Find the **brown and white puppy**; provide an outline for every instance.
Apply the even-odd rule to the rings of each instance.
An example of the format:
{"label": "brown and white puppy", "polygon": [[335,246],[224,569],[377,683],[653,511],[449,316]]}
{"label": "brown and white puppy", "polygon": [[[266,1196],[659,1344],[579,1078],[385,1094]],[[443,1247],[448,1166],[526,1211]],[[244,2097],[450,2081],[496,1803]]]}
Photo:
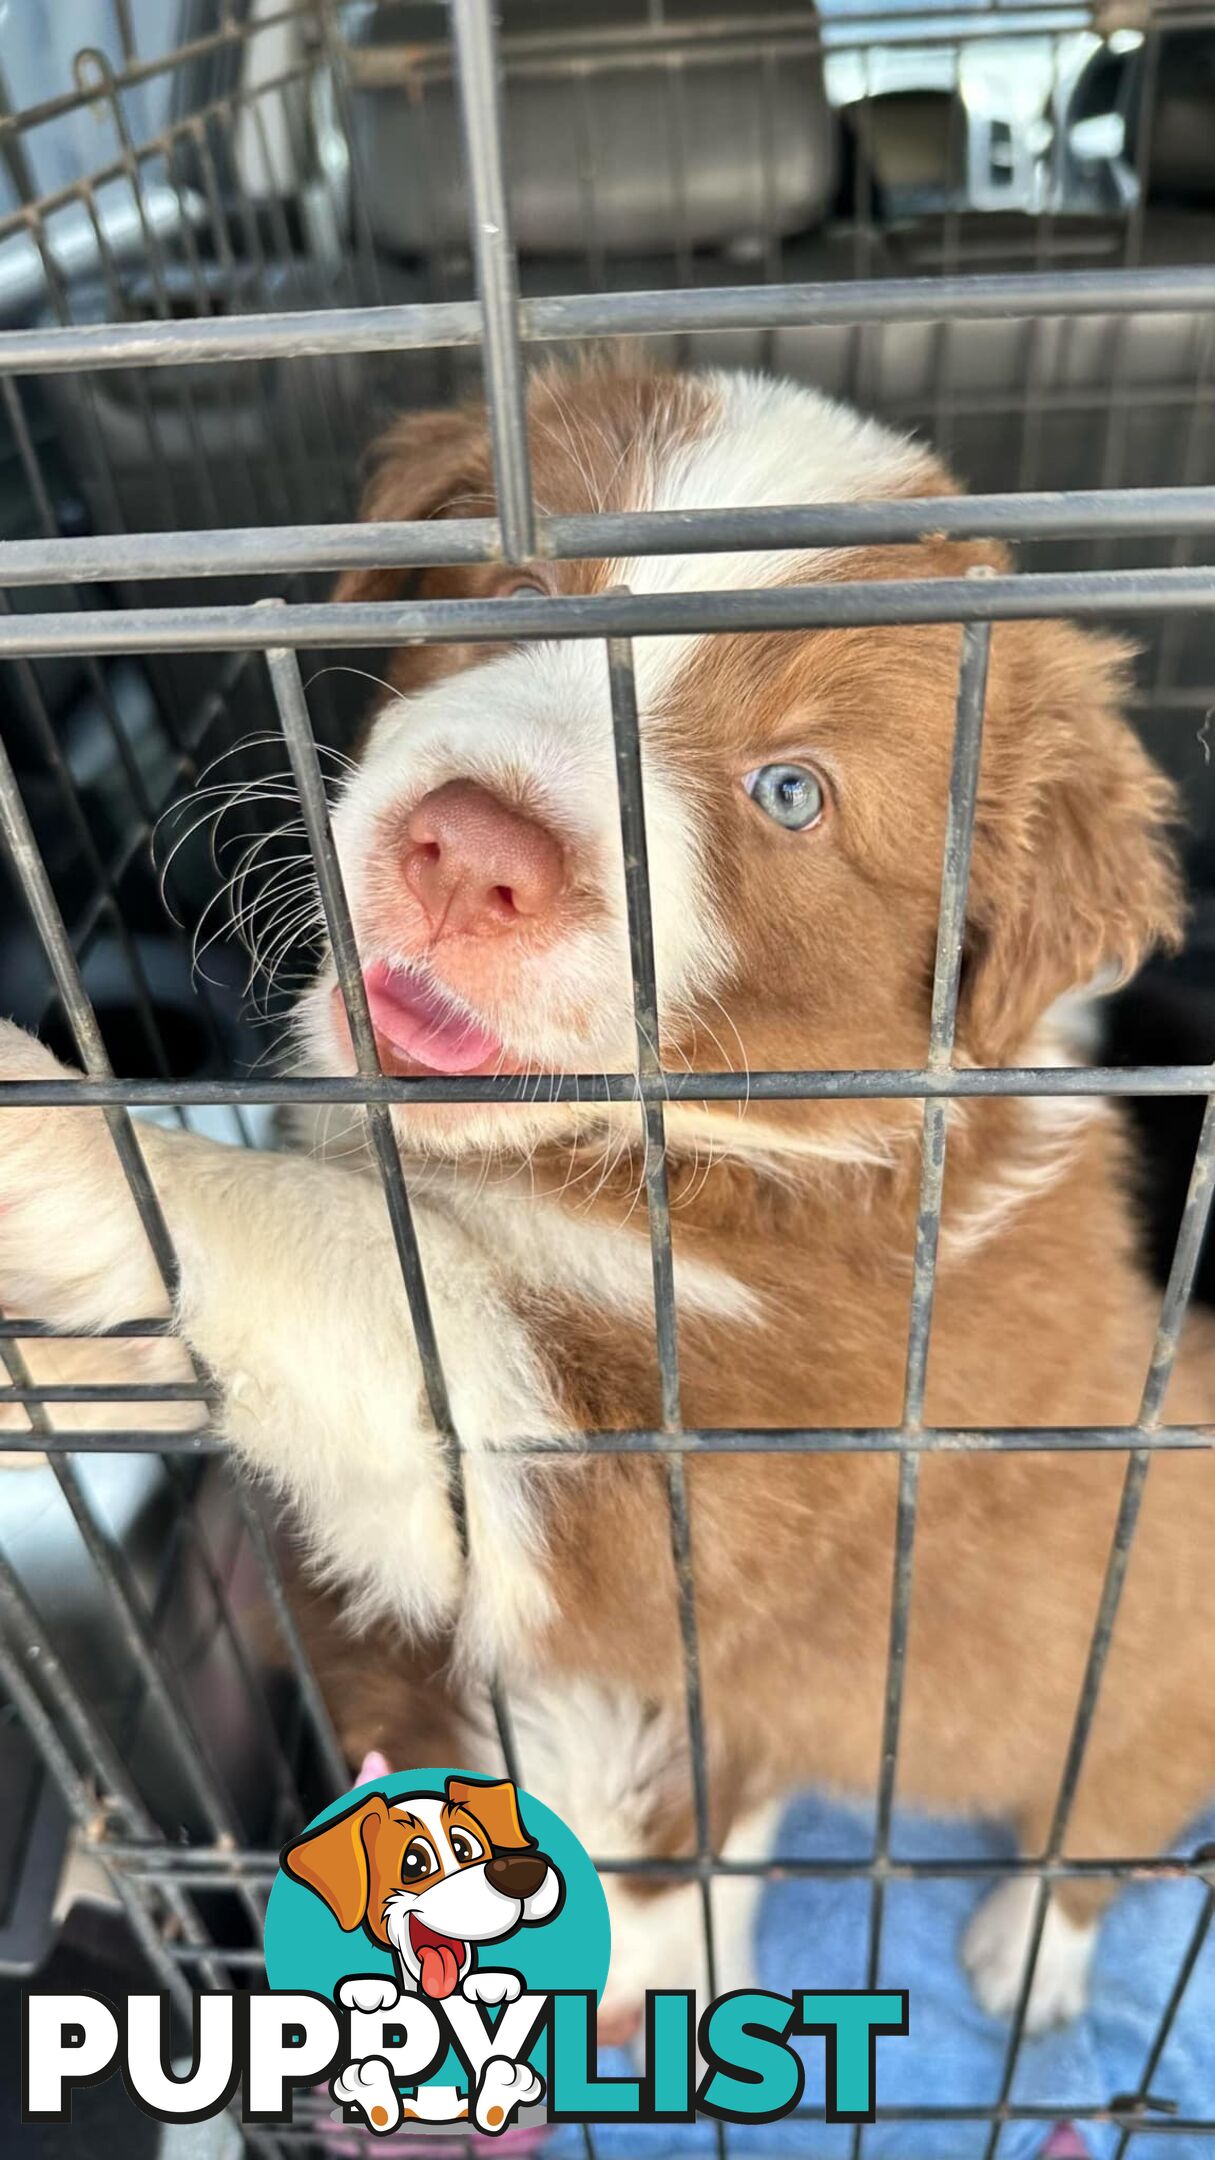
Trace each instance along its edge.
{"label": "brown and white puppy", "polygon": [[[219,1378],[233,1447],[291,1498],[320,1572],[348,1623],[407,1628],[419,1645],[417,1690],[386,1656],[335,1698],[352,1759],[374,1744],[396,1761],[445,1758],[418,1740],[441,1682],[460,1716],[495,1663],[513,1687],[525,1776],[600,1855],[691,1849],[683,1669],[662,1465],[639,1455],[523,1454],[511,1441],[659,1422],[639,1122],[630,1106],[535,1103],[394,1111],[468,1478],[471,1561],[464,1573],[380,1190],[365,1165],[243,1154],[155,1131],[143,1143],[182,1257],[179,1326]],[[664,1062],[673,1068],[917,1066],[924,1062],[960,636],[953,625],[637,641]],[[627,1069],[634,1053],[605,655],[593,641],[402,650],[335,818],[383,1064],[397,1073]],[[919,1104],[852,1100],[714,1105],[689,1100],[667,1110],[683,1415],[690,1426],[885,1428],[900,1422],[918,1183]],[[1050,1012],[1065,993],[1133,968],[1180,920],[1170,789],[1122,719],[1123,648],[1060,623],[1007,623],[994,628],[956,1051],[969,1064],[1043,1063],[1066,1055]],[[688,1462],[714,1841],[730,1856],[762,1855],[781,1796],[809,1781],[872,1793],[881,1752],[898,1461],[868,1451],[717,1455]],[[1125,1469],[1120,1455],[1076,1450],[924,1458],[898,1778],[904,1801],[1008,1816],[1030,1856],[1047,1840]],[[953,1104],[925,1416],[937,1428],[1129,1425],[1137,1414],[1157,1305],[1139,1261],[1121,1123],[1099,1102],[986,1099]],[[757,377],[588,370],[542,374],[529,393],[534,474],[543,509],[686,508],[947,493],[954,483],[927,452],[805,389]],[[1067,1849],[1090,1860],[1150,1853],[1173,1839],[1215,1781],[1215,1468],[1208,1453],[1165,1453],[1153,1463]],[[9,1109],[0,1126],[0,1297],[86,1327],[158,1308],[158,1285],[97,1115]],[[693,589],[957,574],[1004,561],[996,547],[934,539],[903,547],[536,566],[527,579],[553,591]],[[383,442],[368,514],[417,519],[492,507],[485,419],[473,409],[405,420]],[[658,1910],[615,1888],[610,2006],[626,2024],[644,1987],[696,1978],[697,1891],[677,1886]],[[1106,1884],[1091,1872],[1057,1883],[1030,2016],[1039,2025],[1078,2006]],[[1015,2002],[1034,1889],[1014,1879],[984,1906],[963,1948],[982,2002],[999,2013]],[[345,594],[482,596],[518,585],[518,573],[486,567],[348,576]],[[1168,1414],[1206,1422],[1215,1408],[1213,1329],[1196,1316],[1181,1347]],[[331,969],[299,1011],[305,1070],[352,1070]],[[745,1951],[753,1891],[737,1877],[715,1888],[723,1981]],[[0,1071],[45,1071],[47,1054],[11,1033]]]}

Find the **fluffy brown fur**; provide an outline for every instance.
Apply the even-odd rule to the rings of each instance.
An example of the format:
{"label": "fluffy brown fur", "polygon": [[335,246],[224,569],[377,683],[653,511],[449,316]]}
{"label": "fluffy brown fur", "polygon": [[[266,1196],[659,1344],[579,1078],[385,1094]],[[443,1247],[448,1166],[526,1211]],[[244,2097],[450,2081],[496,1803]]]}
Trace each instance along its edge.
{"label": "fluffy brown fur", "polygon": [[[729,976],[664,1020],[664,1056],[699,1071],[731,1061],[730,1027],[753,1067],[917,1067],[925,1060],[960,637],[955,626],[716,637],[703,643],[646,720],[647,738],[711,835],[714,895],[735,945]],[[667,1113],[676,1258],[710,1261],[756,1294],[757,1319],[679,1317],[683,1412],[689,1427],[885,1429],[901,1422],[919,1171],[919,1103],[840,1100],[671,1106]],[[955,1054],[962,1063],[1016,1063],[1050,1053],[1035,1031],[1060,992],[1133,968],[1180,926],[1172,792],[1120,716],[1127,656],[1116,643],[1059,623],[1002,623],[994,630]],[[1012,1817],[1026,1851],[1041,1847],[1050,1825],[1124,1477],[1123,1455],[1075,1450],[930,1455],[923,1461],[899,1766],[904,1798]],[[715,1838],[751,1804],[810,1781],[872,1791],[880,1763],[899,1463],[862,1442],[847,1452],[694,1454],[687,1463]],[[939,1428],[1133,1425],[1159,1307],[1139,1259],[1122,1126],[1113,1111],[976,1098],[952,1109],[925,1419]],[[1192,1451],[1154,1461],[1068,1843],[1073,1854],[1138,1856],[1168,1844],[1215,1783],[1215,1717],[1208,1675],[1215,1636],[1215,1462]],[[580,1457],[576,1450],[536,1465],[529,1493],[554,1617],[538,1637],[512,1644],[512,1678],[603,1679],[682,1719],[685,1693],[663,1462],[639,1455]],[[543,508],[565,514],[643,501],[649,459],[708,425],[709,394],[683,377],[550,371],[531,390],[533,462]],[[385,1634],[342,1647],[340,1595],[312,1607],[327,1683],[352,1765],[373,1744],[403,1764],[470,1754],[450,1738],[465,1709],[442,1639],[405,1648]],[[659,1416],[652,1329],[549,1284],[513,1298],[570,1424],[593,1430],[653,1427]],[[645,1240],[640,1138],[632,1110],[546,1109],[529,1170],[536,1190],[629,1239]],[[482,415],[414,416],[387,437],[366,504],[370,516],[407,519],[491,508],[491,460]],[[822,579],[955,576],[1005,560],[994,547],[935,540],[810,558],[797,574]],[[827,800],[820,828],[797,836],[763,821],[739,783],[756,764],[801,753],[817,761]],[[481,567],[348,575],[346,597],[471,596],[509,588],[520,572]],[[1167,1405],[1172,1420],[1202,1423],[1215,1411],[1215,1328],[1205,1314],[1189,1322]],[[474,700],[485,646],[397,651],[391,682],[402,693],[462,673]],[[408,1153],[449,1153],[463,1113],[410,1106],[396,1121]],[[689,1849],[690,1802],[675,1780],[647,1827],[656,1854]],[[525,576],[555,591],[594,591],[616,576],[612,563],[542,564]],[[952,485],[937,465],[904,453],[898,487],[930,495]],[[378,846],[384,908],[403,904],[391,829]],[[1084,1876],[1059,1891],[1072,1914],[1091,1913],[1109,1886]],[[520,1165],[498,1141],[471,1168],[508,1188]]]}
{"label": "fluffy brown fur", "polygon": [[[711,804],[719,885],[742,960],[722,999],[755,1067],[917,1065],[925,1054],[959,634],[954,627],[707,640],[663,726],[668,750]],[[956,1049],[963,1063],[1018,1062],[1051,1001],[1104,970],[1124,974],[1180,927],[1171,790],[1120,717],[1127,654],[1116,642],[1057,623],[1002,623],[995,628]],[[919,1104],[793,1103],[750,1108],[747,1154],[704,1171],[676,1114],[670,1120],[676,1251],[719,1260],[763,1296],[760,1326],[683,1321],[679,1340],[685,1420],[693,1427],[892,1426],[901,1420],[917,1189]],[[1026,1851],[1042,1846],[1051,1817],[1125,1473],[1121,1454],[932,1455],[923,1464],[899,1779],[906,1799],[1012,1816]],[[697,1600],[718,1835],[734,1808],[800,1781],[873,1790],[879,1768],[898,1462],[863,1450],[849,1454],[739,1454],[689,1462]],[[1158,1305],[1140,1264],[1121,1121],[1107,1110],[1052,1125],[1020,1102],[973,1100],[953,1113],[925,1421],[940,1428],[1123,1425],[1136,1419]],[[1149,1853],[1170,1840],[1215,1782],[1215,1714],[1207,1681],[1215,1630],[1215,1466],[1205,1454],[1166,1454],[1153,1464],[1099,1713],[1088,1749],[1068,1847],[1089,1857]],[[679,1705],[683,1683],[662,1465],[624,1456],[549,1474],[544,1519],[558,1619],[530,1659],[540,1670],[598,1675]],[[553,512],[618,506],[655,425],[697,426],[695,392],[660,375],[595,374],[546,378],[532,392],[533,449],[540,500]],[[527,1312],[575,1423],[593,1429],[653,1426],[659,1403],[650,1334],[558,1296]],[[483,418],[472,411],[404,421],[384,442],[367,514],[403,518],[490,510],[493,489]],[[831,855],[736,815],[734,768],[754,743],[775,757],[810,733],[827,773],[842,772]],[[353,1651],[335,1693],[352,1757],[369,1744],[419,1760],[418,1697]],[[1006,560],[996,547],[938,541],[861,551],[816,567],[826,577],[952,576]],[[1215,1330],[1192,1319],[1168,1402],[1174,1421],[1204,1421],[1215,1409]],[[644,1237],[636,1151],[619,1159],[594,1208]],[[517,573],[484,567],[424,571],[415,586],[430,597],[502,591]],[[407,693],[443,667],[477,667],[480,649],[397,653],[392,681]],[[787,1153],[797,1135],[817,1143],[871,1136],[889,1158],[860,1166]],[[711,1018],[663,1040],[668,1057],[706,1069],[723,1062]],[[555,590],[594,590],[612,566],[543,564],[534,575]],[[401,591],[403,575],[359,571],[341,582],[348,598]],[[1109,1886],[1090,1878],[1060,1886],[1071,1911],[1092,1912]],[[532,1165],[541,1189],[570,1175],[568,1143]],[[733,1107],[702,1107],[696,1134],[727,1138]],[[688,1849],[669,1819],[654,1827],[657,1850]],[[927,464],[918,493],[952,484]]]}

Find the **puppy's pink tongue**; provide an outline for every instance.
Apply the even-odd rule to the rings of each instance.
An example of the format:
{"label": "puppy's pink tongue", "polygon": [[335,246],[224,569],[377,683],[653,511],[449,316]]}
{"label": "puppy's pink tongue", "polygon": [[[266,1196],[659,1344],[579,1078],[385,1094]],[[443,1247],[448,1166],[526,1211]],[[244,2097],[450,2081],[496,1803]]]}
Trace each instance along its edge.
{"label": "puppy's pink tongue", "polygon": [[[365,980],[371,1019],[383,1051],[386,1046],[436,1073],[455,1075],[470,1073],[499,1059],[502,1054],[502,1042],[470,1017],[453,1014],[449,1000],[410,970],[394,968],[379,961],[367,969]],[[383,1059],[390,1070],[392,1058]]]}
{"label": "puppy's pink tongue", "polygon": [[459,1963],[453,1947],[447,1943],[429,1943],[419,1949],[421,1990],[430,1998],[443,1999],[455,1990],[459,1971]]}

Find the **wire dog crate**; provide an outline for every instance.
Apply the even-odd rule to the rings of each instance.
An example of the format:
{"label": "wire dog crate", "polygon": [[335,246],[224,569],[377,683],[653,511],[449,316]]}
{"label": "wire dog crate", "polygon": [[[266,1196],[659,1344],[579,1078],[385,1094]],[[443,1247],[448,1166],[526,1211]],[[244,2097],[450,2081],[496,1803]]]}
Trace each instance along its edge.
{"label": "wire dog crate", "polygon": [[[401,641],[562,635],[603,640],[609,663],[638,1025],[634,1072],[550,1078],[554,1096],[632,1102],[643,1122],[663,1421],[654,1433],[589,1435],[588,1448],[653,1450],[664,1464],[684,1643],[701,1893],[709,1933],[714,1874],[701,1730],[688,1456],[739,1448],[882,1449],[900,1462],[889,1659],[866,1969],[877,1982],[887,1884],[934,1866],[893,1860],[891,1834],[921,1461],[931,1450],[1089,1447],[1126,1457],[1125,1483],[1046,1850],[1023,1864],[1039,1885],[1031,1950],[997,2093],[964,2111],[988,2160],[1011,2120],[1024,2019],[1052,1883],[1085,1869],[1064,1844],[1153,1454],[1211,1442],[1215,1428],[1165,1424],[1166,1391],[1213,1198],[1215,1096],[1205,1063],[982,1072],[951,1062],[990,625],[1014,617],[1114,618],[1142,643],[1138,696],[1156,747],[1186,789],[1195,859],[1214,841],[1205,728],[1215,701],[1213,344],[1215,189],[1180,42],[1215,32],[1194,8],[1101,35],[1070,0],[935,15],[596,0],[581,13],[513,0],[496,26],[487,0],[273,0],[184,8],[95,0],[75,17],[55,85],[14,42],[0,116],[0,388],[6,473],[0,810],[13,901],[0,934],[3,1004],[85,1068],[84,1084],[0,1083],[0,1103],[101,1103],[167,1284],[174,1260],[129,1119],[147,1111],[249,1141],[276,1106],[340,1102],[365,1109],[458,1517],[462,1469],[388,1106],[521,1096],[515,1079],[415,1082],[381,1075],[328,816],[323,760],[346,736],[360,685],[325,669],[304,689],[300,652],[361,654]],[[256,1494],[229,1477],[206,1423],[206,1384],[54,1383],[30,1370],[43,1324],[0,1320],[6,1449],[46,1460],[0,1487],[0,1687],[160,1981],[175,1997],[258,1971],[261,1915],[280,1838],[349,1781]],[[675,1074],[660,1069],[631,638],[642,634],[944,621],[964,624],[928,1064],[922,1071]],[[664,1100],[737,1098],[922,1098],[923,1152],[903,1421],[889,1431],[692,1432],[681,1423],[663,1137]],[[1130,1428],[953,1433],[924,1426],[924,1392],[950,1100],[983,1093],[1187,1099],[1206,1106],[1138,1419]],[[532,501],[524,369],[535,348],[635,340],[664,357],[771,365],[925,431],[979,492],[953,501],[547,518]],[[894,542],[932,530],[1025,543],[1020,576],[700,594],[330,604],[323,581],[345,567]],[[255,880],[267,788],[286,792],[319,888],[359,1067],[351,1082],[267,1077],[243,1002],[239,901],[215,910],[216,864],[198,835],[169,818],[161,887],[152,868],[153,829],[220,761],[235,778],[233,839]],[[492,427],[498,516],[416,524],[353,524],[356,464],[376,415],[465,389],[480,367]],[[1215,2127],[1162,2112],[1154,2080],[1215,1909],[1209,1886],[1136,2088],[1040,2111],[1116,2122],[1119,2151]],[[1212,1875],[1203,1853],[1101,1863],[1107,1876]],[[301,953],[286,920],[262,1018],[281,1015]],[[250,2147],[327,2146],[307,2107],[292,2130],[247,2129]],[[510,1701],[495,1699],[504,1757],[512,1765]],[[928,2095],[912,2120],[946,2121]]]}

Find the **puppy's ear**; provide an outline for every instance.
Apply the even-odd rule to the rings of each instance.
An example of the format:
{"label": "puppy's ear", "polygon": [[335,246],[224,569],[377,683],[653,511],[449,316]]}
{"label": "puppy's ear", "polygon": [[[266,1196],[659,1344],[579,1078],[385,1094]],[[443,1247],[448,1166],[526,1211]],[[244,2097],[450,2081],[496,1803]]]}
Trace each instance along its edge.
{"label": "puppy's ear", "polygon": [[[360,518],[366,521],[417,521],[441,517],[450,505],[462,515],[494,515],[494,498],[487,427],[483,413],[471,407],[408,414],[395,421],[375,443],[370,454],[369,475],[360,506]],[[400,597],[414,572],[410,568],[386,566],[346,571],[337,581],[332,598],[339,601],[384,601]]]}
{"label": "puppy's ear", "polygon": [[331,1910],[342,1929],[348,1932],[362,1925],[367,1915],[370,1893],[370,1844],[389,1815],[386,1799],[378,1793],[285,1847],[280,1860],[285,1872],[315,1892]]}
{"label": "puppy's ear", "polygon": [[1023,1049],[1038,1019],[1061,993],[1101,978],[1106,988],[1130,976],[1154,947],[1178,943],[1184,899],[1172,834],[1177,812],[1175,789],[1149,758],[1120,712],[1128,681],[1130,650],[1116,641],[1052,622],[998,625],[993,633],[987,714],[970,886],[958,1032],[960,1045],[979,1064],[1009,1062]]}
{"label": "puppy's ear", "polygon": [[519,1813],[516,1787],[512,1781],[481,1782],[451,1777],[446,1782],[446,1797],[454,1805],[462,1805],[483,1825],[495,1850],[535,1848],[537,1841],[524,1830]]}

